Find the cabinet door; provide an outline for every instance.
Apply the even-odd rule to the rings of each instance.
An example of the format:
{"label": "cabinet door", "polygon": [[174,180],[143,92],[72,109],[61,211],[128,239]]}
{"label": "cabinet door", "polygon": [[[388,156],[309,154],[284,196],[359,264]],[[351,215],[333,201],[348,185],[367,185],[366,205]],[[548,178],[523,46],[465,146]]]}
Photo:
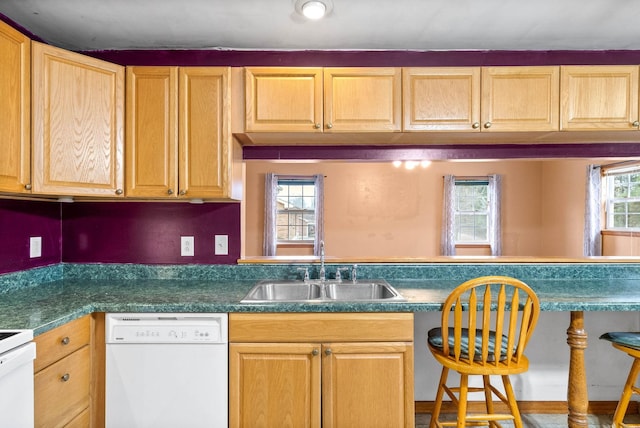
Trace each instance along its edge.
{"label": "cabinet door", "polygon": [[636,130],[638,125],[638,66],[562,66],[561,71],[561,129],[566,130]]}
{"label": "cabinet door", "polygon": [[482,131],[557,131],[559,127],[559,67],[550,66],[548,67],[488,67],[482,68],[482,90],[481,121]]}
{"label": "cabinet door", "polygon": [[[320,376],[321,365],[320,345],[314,344],[294,343],[231,343],[230,348],[230,372],[229,376],[230,394],[230,428],[306,427],[321,428],[320,414],[321,397]],[[366,426],[360,424],[352,426]]]}
{"label": "cabinet door", "polygon": [[431,67],[427,68],[403,68],[403,130],[408,131],[480,131],[480,68],[446,68]]}
{"label": "cabinet door", "polygon": [[123,159],[124,103],[124,67],[40,43],[32,42],[32,69],[33,119],[32,124],[33,146],[33,193],[60,195],[122,196],[124,180]]}
{"label": "cabinet door", "polygon": [[30,132],[30,94],[31,72],[30,68],[31,60],[30,55],[31,47],[29,38],[4,23],[0,22],[0,78],[0,98],[2,102],[0,106],[0,153],[0,191],[11,192],[29,192],[31,185],[30,158],[31,143]]}
{"label": "cabinet door", "polygon": [[231,155],[230,86],[230,67],[187,67],[179,69],[179,175],[179,197],[190,198],[230,198]]}
{"label": "cabinet door", "polygon": [[413,427],[415,423],[413,387],[413,344],[404,342],[390,343],[335,343],[323,345],[322,381],[323,397],[323,428],[354,427]]}
{"label": "cabinet door", "polygon": [[402,91],[401,68],[325,68],[324,73],[324,100],[325,132],[348,131],[401,131],[402,105],[401,99]]}
{"label": "cabinet door", "polygon": [[63,426],[89,407],[90,371],[91,367],[90,346],[85,346],[35,374],[34,381],[34,388],[35,426],[40,427],[56,427]]}
{"label": "cabinet door", "polygon": [[178,138],[178,98],[177,94],[178,84],[178,67],[128,67],[126,73],[127,88],[126,93],[127,120],[126,125],[126,195],[134,197],[166,197],[177,194],[178,184],[177,170]]}
{"label": "cabinet door", "polygon": [[247,67],[245,73],[245,97],[246,132],[290,131],[297,132],[322,132],[323,112],[323,73],[321,68]]}

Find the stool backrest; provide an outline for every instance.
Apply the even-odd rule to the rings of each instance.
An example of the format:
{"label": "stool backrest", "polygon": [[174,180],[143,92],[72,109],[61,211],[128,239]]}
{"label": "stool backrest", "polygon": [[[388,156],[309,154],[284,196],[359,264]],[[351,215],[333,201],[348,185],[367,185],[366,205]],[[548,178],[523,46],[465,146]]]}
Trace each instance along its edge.
{"label": "stool backrest", "polygon": [[[538,297],[528,285],[517,279],[504,276],[486,276],[467,281],[457,287],[448,297],[443,306],[442,320],[443,352],[460,364],[505,366],[518,365],[537,322],[540,310]],[[464,340],[469,340],[465,345]]]}

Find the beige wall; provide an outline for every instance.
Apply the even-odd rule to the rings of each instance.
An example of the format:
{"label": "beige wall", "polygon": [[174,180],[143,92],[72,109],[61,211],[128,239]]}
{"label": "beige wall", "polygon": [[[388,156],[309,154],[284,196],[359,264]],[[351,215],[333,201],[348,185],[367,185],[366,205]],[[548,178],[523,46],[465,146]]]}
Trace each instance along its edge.
{"label": "beige wall", "polygon": [[[262,254],[262,246],[264,211],[264,174],[268,172],[311,175],[317,173],[325,174],[325,239],[328,255],[339,257],[430,257],[439,255],[442,201],[442,177],[446,174],[478,176],[496,173],[503,175],[503,256],[557,256],[578,257],[582,256],[582,237],[584,204],[585,170],[588,160],[510,160],[476,162],[434,162],[426,169],[407,170],[395,168],[389,163],[349,163],[345,162],[281,163],[249,161],[246,166],[246,230],[244,234],[246,256],[258,256]],[[302,247],[278,254],[311,254],[311,249]],[[468,250],[464,254],[479,254]]]}

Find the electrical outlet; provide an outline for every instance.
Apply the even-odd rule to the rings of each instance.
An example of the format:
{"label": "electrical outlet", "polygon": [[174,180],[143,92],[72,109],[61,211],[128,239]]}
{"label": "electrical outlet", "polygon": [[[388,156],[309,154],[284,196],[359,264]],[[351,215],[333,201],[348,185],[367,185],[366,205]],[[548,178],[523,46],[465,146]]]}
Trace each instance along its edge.
{"label": "electrical outlet", "polygon": [[39,236],[35,237],[30,237],[30,241],[29,248],[30,258],[34,258],[41,257],[42,253],[42,238]]}
{"label": "electrical outlet", "polygon": [[215,241],[214,254],[217,255],[228,255],[228,235],[215,235]]}
{"label": "electrical outlet", "polygon": [[181,236],[181,256],[194,256],[195,253],[194,248],[194,237],[192,236]]}

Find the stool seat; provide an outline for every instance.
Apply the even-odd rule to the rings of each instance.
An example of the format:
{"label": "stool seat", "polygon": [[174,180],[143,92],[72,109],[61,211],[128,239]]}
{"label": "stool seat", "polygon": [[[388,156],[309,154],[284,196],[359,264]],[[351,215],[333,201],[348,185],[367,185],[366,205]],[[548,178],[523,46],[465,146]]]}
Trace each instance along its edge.
{"label": "stool seat", "polygon": [[640,389],[634,385],[640,372],[640,332],[609,332],[601,335],[600,339],[610,341],[614,347],[628,354],[634,359],[619,401],[616,408],[613,418],[613,427],[640,427],[640,424],[630,424],[624,423],[624,418],[631,398],[633,394],[640,394]]}

